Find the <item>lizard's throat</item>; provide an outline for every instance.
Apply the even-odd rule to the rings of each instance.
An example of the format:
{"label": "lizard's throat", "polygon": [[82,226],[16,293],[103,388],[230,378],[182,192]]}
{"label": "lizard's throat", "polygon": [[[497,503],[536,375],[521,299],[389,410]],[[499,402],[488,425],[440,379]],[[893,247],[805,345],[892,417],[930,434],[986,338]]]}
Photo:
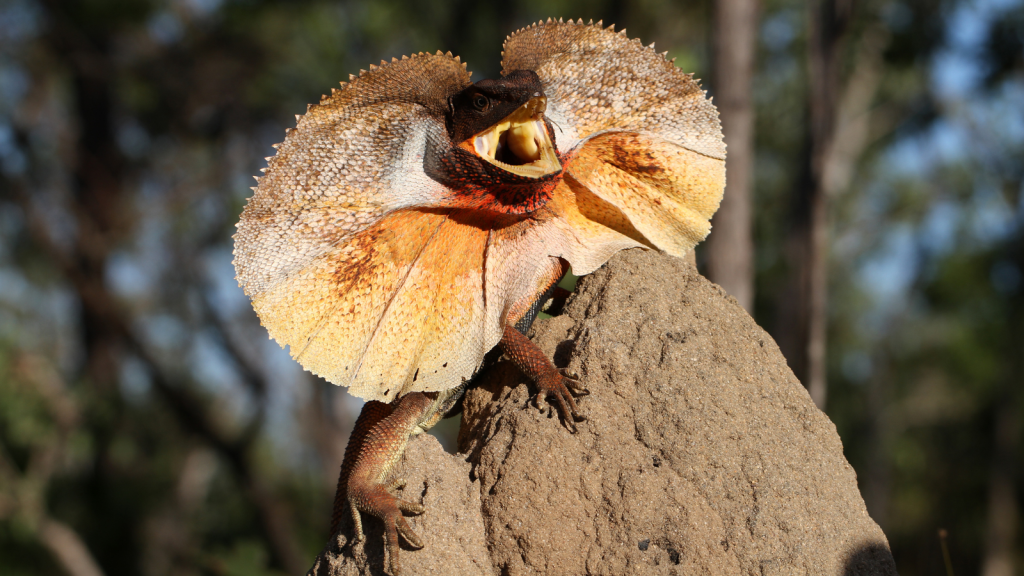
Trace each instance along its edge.
{"label": "lizard's throat", "polygon": [[527,178],[542,178],[559,172],[562,168],[543,119],[543,114],[546,108],[546,97],[538,97],[532,99],[500,122],[487,130],[479,133],[459,144],[460,148],[505,171]]}

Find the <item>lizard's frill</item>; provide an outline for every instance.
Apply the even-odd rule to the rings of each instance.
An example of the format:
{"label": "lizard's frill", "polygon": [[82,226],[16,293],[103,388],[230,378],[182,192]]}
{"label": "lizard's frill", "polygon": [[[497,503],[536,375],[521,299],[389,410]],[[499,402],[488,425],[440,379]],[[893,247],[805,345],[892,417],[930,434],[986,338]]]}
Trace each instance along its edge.
{"label": "lizard's frill", "polygon": [[[243,213],[235,237],[234,263],[238,280],[271,336],[307,369],[336,383],[350,385],[355,395],[384,400],[396,397],[414,379],[425,390],[451,387],[439,377],[408,370],[409,361],[445,371],[456,381],[471,375],[483,353],[473,350],[463,359],[433,362],[452,349],[483,348],[481,271],[468,259],[474,279],[435,259],[439,248],[461,243],[483,250],[478,227],[451,224],[443,211],[415,212],[413,208],[435,206],[448,195],[444,187],[424,173],[423,154],[427,145],[447,138],[443,115],[450,97],[470,84],[470,76],[460,59],[440,52],[395,59],[363,71],[307,109],[277,148]],[[437,294],[440,285],[451,294]]]}
{"label": "lizard's frill", "polygon": [[[710,232],[710,219],[720,203],[725,184],[725,148],[717,111],[692,75],[683,72],[662,54],[610,26],[605,28],[602,23],[547,20],[522,29],[508,37],[503,48],[502,73],[522,69],[535,71],[542,80],[548,101],[547,116],[551,119],[560,149],[571,158],[565,168],[566,180],[593,197],[600,209],[591,214],[603,224],[620,231],[642,244],[681,256]],[[570,260],[574,269],[586,273],[592,266]]]}
{"label": "lizard's frill", "polygon": [[429,206],[441,192],[438,184],[424,174],[422,162],[416,162],[427,140],[445,135],[443,119],[449,97],[470,84],[470,75],[457,57],[439,53],[422,53],[363,70],[315,105],[308,105],[306,115],[296,115],[297,127],[286,129],[285,141],[275,146],[277,154],[270,159],[256,191],[243,212],[235,238],[235,263],[238,282],[250,297],[283,280],[346,237],[365,228],[391,211],[410,206]]}
{"label": "lizard's frill", "polygon": [[242,215],[234,240],[237,278],[270,334],[307,369],[363,398],[388,401],[411,391],[436,391],[451,388],[472,375],[486,352],[498,342],[506,321],[516,321],[561,270],[563,258],[580,274],[596,269],[618,250],[636,246],[654,247],[679,255],[703,238],[724,186],[724,147],[715,111],[693,80],[655,52],[609,27],[549,21],[518,31],[505,43],[504,69],[534,69],[542,79],[559,148],[567,164],[548,204],[525,217],[453,208],[448,189],[424,173],[424,155],[448,138],[443,120],[449,97],[471,83],[464,63],[450,54],[420,54],[369,67],[310,107],[286,133]]}

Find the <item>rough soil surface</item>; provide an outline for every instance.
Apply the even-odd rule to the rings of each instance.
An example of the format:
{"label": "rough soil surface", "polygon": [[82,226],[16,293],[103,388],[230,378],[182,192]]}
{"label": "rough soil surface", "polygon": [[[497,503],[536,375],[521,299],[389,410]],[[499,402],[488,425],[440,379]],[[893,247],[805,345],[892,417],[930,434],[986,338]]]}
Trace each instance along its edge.
{"label": "rough soil surface", "polygon": [[[506,361],[491,368],[466,398],[459,445],[474,469],[462,457],[445,455],[430,437],[412,441],[402,474],[410,481],[405,496],[424,502],[428,513],[412,521],[427,545],[420,551],[403,550],[401,560],[404,574],[688,574],[797,575],[897,574],[884,534],[869,517],[832,422],[814,406],[770,337],[731,299],[682,260],[632,249],[582,281],[561,316],[536,323],[533,338],[545,351],[583,380],[592,394],[580,398],[580,411],[588,417],[572,435],[556,415],[550,418],[533,407],[525,379]],[[336,541],[311,570],[311,575],[380,573],[382,540],[378,523],[369,518],[365,552]]]}

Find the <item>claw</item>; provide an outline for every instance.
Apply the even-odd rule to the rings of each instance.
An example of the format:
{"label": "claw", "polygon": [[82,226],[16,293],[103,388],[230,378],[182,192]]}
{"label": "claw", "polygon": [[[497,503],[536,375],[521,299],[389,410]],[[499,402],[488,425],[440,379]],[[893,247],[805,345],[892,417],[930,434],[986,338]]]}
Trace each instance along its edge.
{"label": "claw", "polygon": [[386,484],[379,484],[363,489],[359,487],[350,487],[350,504],[355,524],[356,540],[361,542],[365,537],[362,530],[360,515],[363,511],[379,518],[384,522],[385,532],[384,536],[386,555],[385,563],[388,572],[393,576],[400,576],[399,551],[399,535],[413,549],[423,548],[423,542],[412,529],[402,514],[422,514],[425,509],[421,504],[398,498],[391,493],[393,489],[404,486],[406,481],[399,479]]}
{"label": "claw", "polygon": [[558,369],[541,375],[536,381],[539,391],[534,397],[534,405],[543,412],[539,402],[542,396],[547,399],[553,396],[558,404],[559,412],[563,415],[566,425],[573,433],[578,432],[574,422],[581,422],[587,420],[579,412],[571,390],[579,394],[589,394],[581,382],[565,374],[565,369]]}
{"label": "claw", "polygon": [[404,517],[398,517],[397,519],[396,526],[397,532],[401,535],[408,545],[414,549],[421,549],[424,545],[422,541],[411,528]]}
{"label": "claw", "polygon": [[547,396],[546,392],[543,390],[532,396],[533,406],[544,416],[550,419],[554,414],[554,407],[549,404],[545,401],[545,405],[541,405],[541,399]]}
{"label": "claw", "polygon": [[563,376],[563,382],[570,388],[579,395],[588,395],[591,393],[584,386],[580,380],[578,375],[570,375],[567,368],[559,368],[558,371],[561,376]]}
{"label": "claw", "polygon": [[397,503],[400,510],[403,512],[415,515],[419,515],[425,513],[425,508],[421,504],[414,502],[399,499]]}
{"label": "claw", "polygon": [[399,560],[399,534],[408,546],[414,549],[419,549],[423,547],[423,543],[401,515],[388,517],[385,522],[385,550],[386,554],[385,563],[388,572],[393,576],[400,576],[401,572]]}

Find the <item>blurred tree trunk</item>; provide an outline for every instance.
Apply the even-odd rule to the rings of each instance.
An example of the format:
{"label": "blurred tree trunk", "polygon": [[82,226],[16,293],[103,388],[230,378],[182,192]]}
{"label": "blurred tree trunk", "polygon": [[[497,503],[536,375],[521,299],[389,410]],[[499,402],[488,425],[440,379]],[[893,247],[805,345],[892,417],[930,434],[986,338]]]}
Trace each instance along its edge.
{"label": "blurred tree trunk", "polygon": [[884,26],[874,23],[865,27],[858,40],[850,73],[843,79],[843,63],[851,43],[847,30],[854,17],[855,4],[846,0],[817,0],[810,4],[808,22],[808,101],[809,117],[800,190],[796,193],[793,221],[786,248],[792,279],[780,302],[780,345],[798,378],[805,384],[817,406],[824,409],[827,401],[826,345],[828,320],[829,200],[849,189],[858,163],[870,143],[893,127],[879,125],[872,109],[884,69],[883,54],[889,43],[889,35]]}
{"label": "blurred tree trunk", "polygon": [[[1021,394],[1019,390],[1019,375],[1024,367],[1020,345],[1024,338],[1024,314],[1018,297],[1012,306],[1007,352],[1010,359],[1007,372],[1002,379],[1000,392],[996,399],[993,432],[992,461],[989,478],[984,557],[981,570],[982,576],[1011,576],[1015,574],[1016,546],[1019,520],[1018,511],[1019,502],[1016,493],[1016,459],[1019,452],[1021,430],[1019,412],[1021,404]],[[1018,265],[1024,264],[1024,259],[1018,251],[1015,259]],[[1021,181],[1010,183],[1011,188],[1020,189]]]}
{"label": "blurred tree trunk", "polygon": [[1019,430],[1017,419],[1017,404],[1011,400],[1012,394],[1005,394],[996,408],[993,459],[989,480],[988,507],[984,557],[982,571],[983,576],[1011,576],[1015,573],[1014,562],[1018,517],[1018,503],[1015,492],[1015,480],[1013,470],[1014,456],[1017,449]]}
{"label": "blurred tree trunk", "polygon": [[838,84],[838,58],[840,53],[842,30],[847,15],[837,9],[844,0],[814,0],[808,4],[807,79],[808,118],[801,179],[795,197],[793,221],[786,243],[786,251],[790,266],[790,287],[781,294],[780,310],[781,330],[780,345],[796,375],[808,389],[816,405],[824,410],[827,395],[825,365],[827,294],[827,268],[828,214],[824,183],[825,158],[833,136]]}
{"label": "blurred tree trunk", "polygon": [[[68,264],[76,278],[75,287],[81,301],[78,324],[86,362],[82,379],[92,388],[90,392],[108,414],[106,418],[87,419],[96,443],[91,477],[89,481],[94,515],[110,506],[111,486],[115,484],[111,452],[125,406],[117,382],[123,350],[117,329],[105,320],[107,312],[94,306],[95,296],[106,292],[105,277],[110,252],[132,229],[122,207],[126,206],[122,185],[127,164],[116,143],[109,38],[102,34],[94,35],[68,24],[62,13],[52,10],[59,15],[49,37],[53,54],[62,56],[73,87],[72,109],[77,137],[72,146],[70,209],[75,218],[75,236],[72,248],[66,255]],[[41,540],[65,566],[76,565],[68,574],[102,574],[99,566],[88,567],[80,562],[88,556],[86,543],[72,539],[68,530],[61,530],[56,523],[41,527]],[[109,551],[100,548],[96,552],[100,563],[116,565]]]}
{"label": "blurred tree trunk", "polygon": [[894,429],[895,420],[904,420],[902,415],[894,416],[894,410],[886,410],[893,405],[893,376],[890,368],[891,362],[884,343],[872,362],[877,367],[867,383],[866,395],[868,423],[865,439],[867,447],[867,459],[865,469],[859,475],[866,506],[870,515],[884,531],[889,527],[889,514],[892,486],[891,447],[895,437],[900,433]]}
{"label": "blurred tree trunk", "polygon": [[828,203],[825,174],[827,158],[835,131],[840,75],[840,60],[843,50],[844,31],[849,22],[852,3],[842,0],[816,0],[810,4],[808,44],[808,96],[810,117],[807,173],[809,177],[807,221],[803,226],[807,248],[804,252],[806,273],[802,275],[807,283],[803,331],[806,336],[805,351],[805,383],[816,405],[824,409],[827,397],[827,387],[825,358],[827,321],[828,241],[829,236]]}
{"label": "blurred tree trunk", "polygon": [[753,145],[754,111],[751,88],[757,39],[758,0],[717,0],[715,4],[713,73],[716,105],[719,111],[728,152],[727,189],[721,206],[713,220],[713,232],[708,239],[707,252],[709,278],[723,287],[749,312],[753,313],[754,283],[754,254],[751,201],[754,161]]}

